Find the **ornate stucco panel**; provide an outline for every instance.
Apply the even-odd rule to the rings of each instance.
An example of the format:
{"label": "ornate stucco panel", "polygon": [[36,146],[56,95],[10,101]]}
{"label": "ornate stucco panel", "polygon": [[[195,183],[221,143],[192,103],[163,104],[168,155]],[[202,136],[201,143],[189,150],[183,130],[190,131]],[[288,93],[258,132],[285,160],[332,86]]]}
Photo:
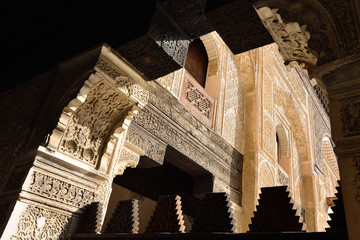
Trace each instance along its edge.
{"label": "ornate stucco panel", "polygon": [[221,135],[233,146],[240,151],[242,151],[243,145],[244,123],[244,102],[243,83],[239,76],[235,60],[233,55],[229,52],[227,55],[225,81],[226,83],[224,87],[224,97],[222,123],[222,131]]}
{"label": "ornate stucco panel", "polygon": [[85,162],[95,167],[100,157],[102,148],[104,146],[108,132],[115,122],[124,111],[134,105],[134,102],[129,101],[125,95],[117,92],[117,90],[105,82],[100,82],[92,88],[84,103],[80,106],[77,109],[72,116],[60,142],[58,149],[58,151]]}
{"label": "ornate stucco panel", "polygon": [[28,205],[22,215],[21,215],[19,223],[17,227],[17,232],[11,238],[11,240],[36,239],[45,239],[62,240],[66,239],[67,234],[71,223],[72,217],[70,215],[39,206],[32,205]]}
{"label": "ornate stucco panel", "polygon": [[134,115],[146,104],[148,100],[150,87],[138,72],[119,56],[114,53],[109,47],[103,47],[100,55],[97,60],[94,68],[95,72],[89,76],[75,99],[72,100],[64,109],[57,126],[54,130],[46,147],[52,151],[61,153],[69,157],[77,160],[103,172],[113,172],[109,169],[115,165],[111,162],[112,155],[120,133],[128,127]]}
{"label": "ornate stucco panel", "polygon": [[93,202],[97,195],[94,191],[94,188],[92,191],[83,187],[75,185],[66,181],[67,180],[61,180],[57,178],[38,171],[33,171],[31,177],[31,181],[28,190],[32,193],[47,197],[49,199],[76,207],[83,207]]}

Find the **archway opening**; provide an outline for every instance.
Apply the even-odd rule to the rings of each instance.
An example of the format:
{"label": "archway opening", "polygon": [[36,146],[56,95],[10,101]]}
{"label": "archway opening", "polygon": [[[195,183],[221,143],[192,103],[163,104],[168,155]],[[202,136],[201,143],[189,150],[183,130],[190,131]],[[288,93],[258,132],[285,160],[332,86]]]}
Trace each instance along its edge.
{"label": "archway opening", "polygon": [[185,68],[198,83],[204,88],[205,88],[206,76],[207,78],[208,58],[207,53],[205,47],[200,39],[196,39],[190,43],[189,47],[185,64]]}
{"label": "archway opening", "polygon": [[276,130],[276,159],[279,166],[289,177],[291,170],[291,163],[289,155],[289,151],[287,135],[285,130],[282,125],[277,125]]}

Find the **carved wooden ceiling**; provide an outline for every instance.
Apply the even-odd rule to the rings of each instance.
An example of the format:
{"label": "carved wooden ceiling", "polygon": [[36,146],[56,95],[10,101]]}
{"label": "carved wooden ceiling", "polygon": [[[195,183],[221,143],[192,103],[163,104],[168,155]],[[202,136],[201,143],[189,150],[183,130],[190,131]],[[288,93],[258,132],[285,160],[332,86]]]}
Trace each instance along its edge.
{"label": "carved wooden ceiling", "polygon": [[271,43],[273,39],[263,25],[254,8],[253,3],[257,7],[266,6],[277,9],[284,22],[297,22],[301,25],[307,25],[307,29],[310,33],[309,47],[319,54],[318,66],[330,63],[337,59],[343,59],[350,55],[360,54],[360,35],[359,12],[360,4],[358,0],[262,0],[258,1],[240,0],[155,0],[109,1],[105,3],[100,0],[95,1],[74,1],[67,3],[51,1],[34,2],[28,1],[20,5],[13,1],[8,1],[2,5],[1,25],[3,58],[7,60],[3,65],[3,80],[11,87],[53,68],[60,62],[98,44],[105,42],[115,49],[150,80],[167,74],[183,66],[190,41],[211,31],[217,31],[232,51],[235,54]]}

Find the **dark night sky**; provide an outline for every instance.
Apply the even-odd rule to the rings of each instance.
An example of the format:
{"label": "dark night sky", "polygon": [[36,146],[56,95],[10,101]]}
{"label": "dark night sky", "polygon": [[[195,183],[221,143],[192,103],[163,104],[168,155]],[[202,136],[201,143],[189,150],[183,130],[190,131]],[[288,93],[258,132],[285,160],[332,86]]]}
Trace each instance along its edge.
{"label": "dark night sky", "polygon": [[105,42],[115,48],[141,35],[146,33],[154,10],[155,1],[151,0],[113,1],[87,1],[83,0],[69,1],[44,1],[8,1],[0,4],[1,34],[3,63],[2,64],[2,91],[7,88],[11,88],[20,83],[49,70],[55,67],[57,63],[96,45]]}

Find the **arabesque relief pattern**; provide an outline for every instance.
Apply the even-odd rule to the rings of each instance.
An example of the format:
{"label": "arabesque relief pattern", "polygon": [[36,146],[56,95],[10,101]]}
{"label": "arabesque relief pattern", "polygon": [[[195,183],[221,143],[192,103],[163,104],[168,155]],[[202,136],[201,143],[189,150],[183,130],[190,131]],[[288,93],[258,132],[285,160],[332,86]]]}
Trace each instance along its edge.
{"label": "arabesque relief pattern", "polygon": [[233,146],[240,151],[242,151],[243,145],[244,123],[244,101],[243,84],[239,77],[239,73],[237,69],[236,63],[233,56],[230,52],[227,55],[227,60],[226,64],[227,68],[225,82],[226,82],[225,89],[223,108],[223,119],[222,136]]}
{"label": "arabesque relief pattern", "polygon": [[97,194],[92,191],[74,185],[69,183],[47,175],[39,172],[34,171],[31,177],[31,181],[29,189],[32,192],[53,200],[67,204],[73,206],[81,208],[82,207],[93,202]]}
{"label": "arabesque relief pattern", "polygon": [[127,96],[134,100],[142,105],[148,101],[149,92],[140,86],[139,83],[130,76],[109,60],[104,56],[100,56],[96,64],[96,69],[103,73],[100,75],[105,78],[110,76],[110,82],[119,90]]}
{"label": "arabesque relief pattern", "polygon": [[71,119],[63,136],[59,150],[60,151],[94,166],[96,165],[99,158],[101,148],[104,144],[106,140],[106,136],[113,123],[122,111],[131,106],[126,97],[118,93],[117,90],[104,82],[100,82],[91,90],[84,103],[76,110]]}
{"label": "arabesque relief pattern", "polygon": [[11,240],[28,240],[39,239],[58,240],[62,240],[66,239],[67,233],[71,223],[71,216],[60,213],[38,206],[28,205],[25,211],[21,216],[18,227],[18,231],[15,235],[11,237]]}
{"label": "arabesque relief pattern", "polygon": [[[154,88],[149,97],[149,104],[136,115],[129,129],[129,133],[126,142],[144,152],[146,156],[152,155],[153,164],[157,165],[162,164],[162,158],[160,162],[159,153],[164,154],[165,150],[165,146],[169,145],[212,173],[217,179],[223,183],[221,191],[225,191],[229,193],[235,202],[239,202],[240,183],[237,179],[241,178],[242,158],[238,152],[220,136],[209,130],[209,127],[193,115],[188,109],[156,82],[150,83]],[[145,146],[149,140],[153,145],[157,143],[160,148],[149,152]],[[139,128],[140,131],[134,131],[133,127]],[[135,136],[131,136],[134,132]],[[157,151],[163,149],[164,151]]]}
{"label": "arabesque relief pattern", "polygon": [[354,190],[356,198],[356,199],[360,201],[360,158],[358,157],[355,158],[354,157],[352,162],[354,167],[356,168],[357,172],[354,178],[353,182],[354,186]]}
{"label": "arabesque relief pattern", "polygon": [[145,155],[157,162],[161,165],[163,161],[165,154],[166,149],[166,145],[164,142],[157,138],[153,136],[144,129],[134,122],[129,126],[128,132],[129,132],[126,136],[126,140],[125,138],[126,143],[130,144],[130,145],[134,146],[144,152],[144,156]]}
{"label": "arabesque relief pattern", "polygon": [[196,88],[192,83],[188,82],[187,84],[186,93],[186,98],[190,103],[190,104],[194,106],[207,118],[211,117],[210,116],[210,111],[213,105],[201,92],[197,89]]}

